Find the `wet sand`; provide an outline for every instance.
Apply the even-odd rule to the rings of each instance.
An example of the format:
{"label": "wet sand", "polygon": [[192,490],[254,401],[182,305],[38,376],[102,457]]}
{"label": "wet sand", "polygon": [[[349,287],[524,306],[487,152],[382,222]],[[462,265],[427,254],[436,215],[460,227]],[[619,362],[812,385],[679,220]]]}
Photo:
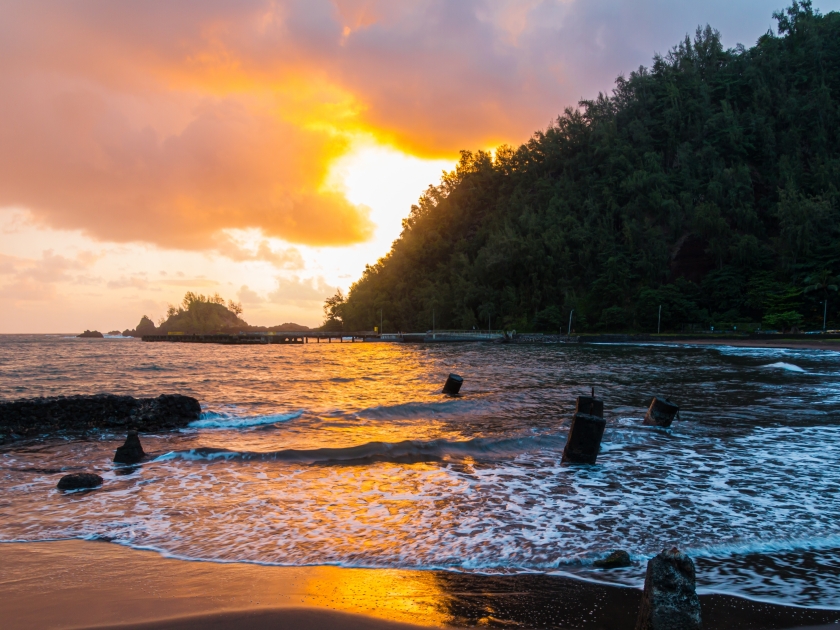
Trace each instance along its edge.
{"label": "wet sand", "polygon": [[[593,584],[563,577],[542,575],[486,576],[442,572],[328,567],[279,567],[233,563],[227,564],[167,559],[152,551],[139,551],[104,542],[67,541],[46,543],[0,544],[0,619],[5,630],[96,628],[172,628],[183,629],[270,628],[405,629],[421,627],[484,627],[633,629],[641,594],[640,590]],[[840,622],[840,611],[794,608],[754,602],[724,595],[701,595],[705,628],[755,629],[812,626]]]}

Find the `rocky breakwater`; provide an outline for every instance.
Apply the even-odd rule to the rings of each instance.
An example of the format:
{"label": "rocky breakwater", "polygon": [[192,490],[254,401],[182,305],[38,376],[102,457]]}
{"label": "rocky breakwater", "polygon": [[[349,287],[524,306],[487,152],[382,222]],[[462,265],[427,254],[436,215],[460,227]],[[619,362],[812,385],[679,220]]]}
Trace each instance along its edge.
{"label": "rocky breakwater", "polygon": [[105,394],[87,396],[45,397],[0,402],[0,445],[24,439],[57,435],[79,436],[102,430],[118,431],[133,430],[144,432],[171,430],[183,427],[199,418],[201,410],[199,402],[191,397],[174,394],[166,394],[153,398],[138,398]]}

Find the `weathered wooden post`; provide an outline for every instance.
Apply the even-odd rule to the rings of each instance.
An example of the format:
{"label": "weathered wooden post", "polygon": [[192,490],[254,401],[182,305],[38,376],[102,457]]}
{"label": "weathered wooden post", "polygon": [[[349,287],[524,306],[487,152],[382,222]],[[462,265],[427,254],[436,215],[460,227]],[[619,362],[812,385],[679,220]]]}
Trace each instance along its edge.
{"label": "weathered wooden post", "polygon": [[644,418],[644,424],[654,426],[669,427],[679,411],[679,407],[675,404],[663,397],[654,397]]}
{"label": "weathered wooden post", "polygon": [[458,395],[458,394],[463,383],[463,378],[459,375],[450,372],[443,388],[442,393],[452,396]]}
{"label": "weathered wooden post", "polygon": [[581,396],[577,398],[576,408],[563,453],[562,462],[595,464],[600,447],[600,443],[605,429],[605,421],[603,417],[603,400],[595,399],[593,387],[593,396]]}

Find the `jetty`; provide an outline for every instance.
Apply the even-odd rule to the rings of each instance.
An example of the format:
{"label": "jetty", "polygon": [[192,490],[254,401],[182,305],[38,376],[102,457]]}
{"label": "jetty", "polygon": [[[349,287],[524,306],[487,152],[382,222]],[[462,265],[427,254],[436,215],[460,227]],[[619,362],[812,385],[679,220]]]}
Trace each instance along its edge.
{"label": "jetty", "polygon": [[265,332],[215,333],[205,334],[171,333],[163,335],[144,335],[141,339],[145,342],[191,343],[205,343],[229,345],[255,345],[319,343],[323,341],[328,343],[337,342],[350,342],[379,340],[379,333],[371,332],[332,332],[309,331],[305,332]]}
{"label": "jetty", "polygon": [[143,342],[188,343],[204,343],[228,345],[256,345],[287,344],[363,342],[432,343],[475,342],[481,341],[504,342],[510,338],[502,331],[430,331],[423,333],[400,333],[382,334],[376,331],[321,331],[216,333],[204,334],[175,333],[148,335],[142,337]]}

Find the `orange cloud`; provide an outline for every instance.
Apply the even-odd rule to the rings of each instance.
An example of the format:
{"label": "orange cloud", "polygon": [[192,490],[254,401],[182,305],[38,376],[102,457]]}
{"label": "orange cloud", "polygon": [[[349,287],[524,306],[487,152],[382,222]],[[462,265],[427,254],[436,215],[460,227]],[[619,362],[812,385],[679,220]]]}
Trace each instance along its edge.
{"label": "orange cloud", "polygon": [[[119,3],[100,0],[8,0],[0,5],[0,204],[28,207],[42,223],[61,228],[80,228],[96,238],[118,241],[144,241],[177,248],[213,249],[214,239],[226,229],[261,229],[264,235],[310,245],[343,245],[368,240],[374,228],[365,210],[323,185],[331,163],[347,151],[354,138],[364,135],[426,157],[452,157],[461,149],[525,140],[534,129],[545,127],[563,108],[611,87],[614,76],[647,61],[701,22],[732,13],[731,2],[560,0],[196,0]],[[753,11],[766,24],[767,10],[759,0],[744,0],[733,23],[744,23],[744,12]]]}

